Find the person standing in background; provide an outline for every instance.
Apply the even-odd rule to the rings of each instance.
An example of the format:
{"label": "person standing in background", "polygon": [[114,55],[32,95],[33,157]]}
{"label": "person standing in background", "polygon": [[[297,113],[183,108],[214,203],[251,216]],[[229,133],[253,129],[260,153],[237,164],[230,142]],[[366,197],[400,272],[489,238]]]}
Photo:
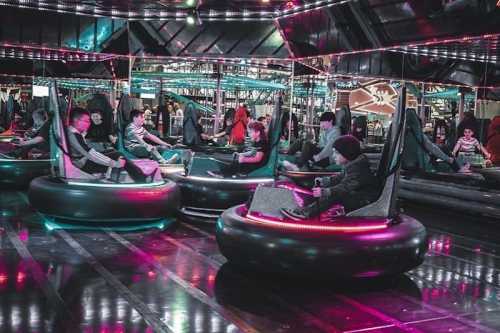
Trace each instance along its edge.
{"label": "person standing in background", "polygon": [[174,123],[175,135],[178,136],[182,135],[183,125],[183,120],[184,112],[179,103],[175,102],[173,105],[173,107],[175,114],[175,119]]}
{"label": "person standing in background", "polygon": [[244,143],[245,139],[245,135],[246,129],[248,122],[248,118],[247,111],[244,105],[242,105],[236,110],[233,123],[233,127],[231,132],[230,143],[236,145],[240,145]]}

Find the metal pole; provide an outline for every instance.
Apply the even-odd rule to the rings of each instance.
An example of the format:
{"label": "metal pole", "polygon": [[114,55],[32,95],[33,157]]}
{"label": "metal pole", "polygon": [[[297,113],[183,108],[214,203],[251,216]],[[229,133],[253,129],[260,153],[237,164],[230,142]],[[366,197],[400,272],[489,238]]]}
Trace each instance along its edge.
{"label": "metal pole", "polygon": [[221,115],[222,99],[221,82],[222,68],[222,64],[218,64],[217,69],[217,80],[216,101],[216,115],[214,123],[214,135],[218,132],[219,126],[219,120]]}
{"label": "metal pole", "polygon": [[131,94],[132,86],[132,71],[133,65],[135,61],[135,57],[131,56],[129,56],[129,66],[128,77],[129,95],[129,96],[133,95]]}
{"label": "metal pole", "polygon": [[459,111],[459,118],[460,122],[462,120],[464,116],[465,100],[465,92],[461,92],[460,94]]}
{"label": "metal pole", "polygon": [[288,143],[288,147],[290,147],[292,134],[292,121],[293,109],[294,89],[294,62],[292,62],[292,71],[290,89],[290,101],[289,120],[289,124]]}
{"label": "metal pole", "polygon": [[421,83],[421,94],[422,92],[421,100],[420,115],[421,121],[422,119],[422,124],[425,124],[425,96],[425,83]]}

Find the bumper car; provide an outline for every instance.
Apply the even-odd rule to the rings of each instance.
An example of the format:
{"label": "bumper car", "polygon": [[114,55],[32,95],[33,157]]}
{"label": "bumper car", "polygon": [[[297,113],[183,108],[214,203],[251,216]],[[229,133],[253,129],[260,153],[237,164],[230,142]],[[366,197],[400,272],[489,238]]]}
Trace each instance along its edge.
{"label": "bumper car", "polygon": [[[117,125],[118,129],[117,150],[129,160],[134,160],[139,158],[125,148],[124,142],[125,134],[125,129],[130,120],[130,113],[134,108],[132,99],[127,95],[122,95],[117,110]],[[179,156],[178,160],[175,164],[161,165],[160,168],[161,172],[164,176],[171,173],[176,173],[184,171],[184,162],[191,155],[189,149],[180,148],[178,149],[170,149],[162,153],[162,157],[168,160],[176,154]]]}
{"label": "bumper car", "polygon": [[14,146],[7,142],[0,142],[0,185],[10,186],[18,188],[24,188],[28,186],[32,179],[41,176],[50,174],[51,164],[51,159],[46,157],[41,154],[34,152],[28,154],[28,159],[16,159],[7,154],[14,150]]}
{"label": "bumper car", "polygon": [[180,173],[171,173],[166,176],[176,182],[180,188],[182,195],[182,206],[179,213],[190,220],[201,222],[215,223],[216,220],[224,210],[230,207],[247,201],[258,186],[273,184],[277,178],[276,171],[278,156],[278,147],[281,128],[281,122],[282,112],[280,103],[278,99],[273,115],[268,134],[270,147],[267,159],[261,167],[245,174],[237,174],[230,177],[220,178],[214,178],[208,175],[206,171],[214,171],[221,170],[224,164],[223,160],[227,160],[229,154],[215,153],[209,155],[195,152],[191,157],[185,171]]}
{"label": "bumper car", "polygon": [[[398,186],[400,161],[399,156],[404,144],[404,114],[400,108],[393,122],[390,136],[391,140],[386,145],[383,158],[379,168],[379,175],[386,180],[378,200],[364,207],[345,214],[342,206],[334,205],[319,217],[298,221],[288,219],[280,213],[280,208],[295,207],[303,205],[307,190],[288,184],[283,188],[278,185],[274,187],[260,187],[256,192],[250,206],[241,205],[230,208],[223,213],[216,224],[216,238],[221,252],[233,266],[243,269],[278,274],[326,278],[338,277],[343,278],[368,278],[398,275],[415,267],[422,263],[427,249],[427,236],[425,227],[415,219],[397,212],[396,201]],[[404,87],[399,102],[400,106],[405,106],[405,90]]]}
{"label": "bumper car", "polygon": [[[16,136],[13,130],[10,128],[7,131],[0,133],[0,184],[6,186],[18,188],[23,188],[27,187],[31,180],[42,175],[46,175],[50,173],[51,162],[50,158],[39,152],[33,151],[28,154],[27,158],[19,159],[13,157],[9,154],[15,150],[14,144]],[[13,99],[11,95],[7,103],[3,103],[1,113],[4,119],[3,123],[10,127],[12,123],[13,105]]]}
{"label": "bumper car", "polygon": [[[294,181],[295,182],[304,186],[311,186],[313,181],[316,177],[332,176],[342,171],[342,167],[334,164],[332,164],[325,168],[315,167],[310,168],[310,170],[304,171],[281,170],[280,174]],[[348,106],[343,106],[340,110],[335,113],[336,119],[335,127],[336,125],[340,130],[341,135],[345,135],[350,133],[351,121],[351,113]],[[281,155],[281,159],[286,160],[295,164],[296,157],[288,155]]]}
{"label": "bumper car", "polygon": [[413,119],[419,119],[413,109],[408,109],[407,142],[403,156],[403,167],[408,169],[402,173],[400,185],[399,197],[407,201],[436,206],[445,207],[469,213],[500,218],[500,173],[499,168],[484,168],[480,165],[473,166],[470,173],[461,173],[453,172],[446,162],[438,162],[433,165],[429,162],[431,154],[422,143],[423,134],[419,121],[409,121]]}
{"label": "bumper car", "polygon": [[52,127],[51,146],[51,153],[53,157],[53,175],[36,178],[31,182],[28,194],[31,205],[38,211],[46,216],[44,222],[47,229],[64,228],[89,229],[108,227],[118,230],[126,230],[141,229],[153,227],[162,228],[174,222],[172,218],[178,207],[180,199],[180,194],[176,185],[170,181],[165,181],[158,170],[151,174],[148,180],[144,182],[138,182],[133,180],[126,174],[122,172],[117,181],[113,182],[101,178],[97,175],[88,174],[75,167],[72,163],[69,152],[69,146],[65,127],[60,113],[55,84],[50,88],[51,106],[54,115]]}

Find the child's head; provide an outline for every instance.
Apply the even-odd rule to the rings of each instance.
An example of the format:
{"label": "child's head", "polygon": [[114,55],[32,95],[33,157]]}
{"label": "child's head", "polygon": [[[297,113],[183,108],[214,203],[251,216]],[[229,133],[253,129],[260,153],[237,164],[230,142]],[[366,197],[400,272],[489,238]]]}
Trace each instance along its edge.
{"label": "child's head", "polygon": [[44,123],[47,118],[46,113],[44,109],[38,109],[33,112],[32,117],[34,124],[36,127],[40,126]]}
{"label": "child's head", "polygon": [[101,125],[103,122],[103,118],[101,110],[97,109],[93,109],[95,110],[91,110],[90,115],[92,121],[94,125]]}
{"label": "child's head", "polygon": [[474,135],[474,129],[471,127],[465,127],[464,130],[464,137],[467,139],[471,139]]}
{"label": "child's head", "polygon": [[130,118],[133,123],[137,126],[143,126],[145,120],[144,116],[144,112],[143,112],[140,110],[135,109],[130,112]]}
{"label": "child's head", "polygon": [[88,111],[82,108],[76,107],[71,110],[71,124],[78,132],[82,133],[87,132],[91,124],[91,122],[90,115]]}
{"label": "child's head", "polygon": [[252,141],[257,142],[262,141],[266,141],[266,134],[264,125],[260,122],[257,121],[250,123],[248,127],[249,135]]}
{"label": "child's head", "polygon": [[320,119],[320,128],[323,129],[329,129],[333,127],[335,123],[336,119],[335,118],[335,114],[332,112],[325,112],[321,114]]}
{"label": "child's head", "polygon": [[360,144],[359,140],[355,137],[350,135],[341,136],[335,141],[333,146],[337,152],[336,157],[336,163],[339,165],[343,165],[355,159],[360,156],[361,152]]}

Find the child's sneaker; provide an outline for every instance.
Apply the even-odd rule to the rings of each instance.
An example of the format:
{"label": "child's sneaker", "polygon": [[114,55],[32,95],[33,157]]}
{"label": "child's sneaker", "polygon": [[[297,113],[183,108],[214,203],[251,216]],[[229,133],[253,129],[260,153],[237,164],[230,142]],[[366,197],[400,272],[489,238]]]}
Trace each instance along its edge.
{"label": "child's sneaker", "polygon": [[160,165],[161,164],[175,164],[175,163],[177,160],[179,156],[177,153],[175,154],[171,157],[168,159],[163,159],[158,161]]}
{"label": "child's sneaker", "polygon": [[287,170],[292,171],[300,171],[299,167],[296,165],[286,160],[285,159],[282,163],[283,167]]}

